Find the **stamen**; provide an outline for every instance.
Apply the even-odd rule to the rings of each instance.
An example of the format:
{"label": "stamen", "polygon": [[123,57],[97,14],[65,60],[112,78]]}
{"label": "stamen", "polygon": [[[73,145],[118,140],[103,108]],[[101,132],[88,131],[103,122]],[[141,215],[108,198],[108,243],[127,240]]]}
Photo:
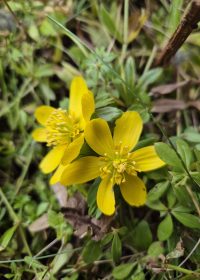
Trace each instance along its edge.
{"label": "stamen", "polygon": [[60,108],[55,110],[50,114],[46,124],[47,136],[47,146],[51,146],[62,145],[67,144],[74,140],[80,133],[81,132],[79,122],[72,117],[67,111]]}
{"label": "stamen", "polygon": [[107,176],[109,174],[112,176],[111,179],[114,184],[118,184],[119,185],[124,182],[126,181],[125,173],[136,177],[138,169],[136,169],[136,163],[131,157],[130,148],[127,146],[122,147],[122,143],[121,140],[117,146],[115,146],[115,151],[114,149],[113,157],[110,153],[109,157],[106,152],[103,157],[101,159],[104,164],[104,166],[100,168],[100,176],[103,177]]}

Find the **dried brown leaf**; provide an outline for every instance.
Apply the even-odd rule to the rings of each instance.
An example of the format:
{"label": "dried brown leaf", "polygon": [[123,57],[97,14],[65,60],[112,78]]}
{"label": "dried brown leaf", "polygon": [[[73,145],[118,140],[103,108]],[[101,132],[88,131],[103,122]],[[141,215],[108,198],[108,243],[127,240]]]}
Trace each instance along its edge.
{"label": "dried brown leaf", "polygon": [[181,100],[169,99],[160,99],[153,102],[153,107],[151,111],[154,112],[159,113],[163,113],[170,112],[176,110],[181,110],[186,108],[187,106],[185,102]]}
{"label": "dried brown leaf", "polygon": [[69,208],[75,211],[75,212],[79,212],[82,216],[86,212],[87,206],[86,202],[82,195],[78,192],[77,192],[72,196],[74,197],[70,197],[67,202],[66,207],[67,208]]}
{"label": "dried brown leaf", "polygon": [[190,106],[194,107],[198,110],[200,111],[200,101],[196,100],[197,101],[191,101],[187,102],[187,105]]}
{"label": "dried brown leaf", "polygon": [[178,83],[174,83],[162,85],[155,87],[151,89],[151,94],[157,94],[157,93],[162,95],[169,94],[174,91],[188,84],[189,82],[189,80],[185,80],[187,81],[183,81]]}
{"label": "dried brown leaf", "polygon": [[38,232],[46,229],[49,228],[48,220],[48,216],[47,214],[43,214],[42,216],[37,219],[28,227],[29,231],[35,233],[33,232]]}
{"label": "dried brown leaf", "polygon": [[51,187],[53,190],[60,205],[60,206],[65,208],[66,206],[67,208],[67,191],[66,187],[65,187],[59,183],[52,185]]}

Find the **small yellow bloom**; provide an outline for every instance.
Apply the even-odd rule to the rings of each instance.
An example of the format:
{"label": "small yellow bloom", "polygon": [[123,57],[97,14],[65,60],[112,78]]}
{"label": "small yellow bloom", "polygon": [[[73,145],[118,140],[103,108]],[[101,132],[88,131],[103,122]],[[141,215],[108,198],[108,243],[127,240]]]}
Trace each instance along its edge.
{"label": "small yellow bloom", "polygon": [[52,147],[51,151],[44,157],[40,164],[40,167],[43,173],[49,173],[57,169],[50,181],[51,184],[57,183],[64,168],[64,164],[68,164],[77,157],[84,142],[84,137],[83,133],[86,125],[94,111],[95,107],[93,94],[88,89],[86,83],[82,77],[78,76],[73,79],[70,87],[69,110],[67,111],[60,108],[56,109],[50,106],[41,106],[36,109],[35,114],[36,120],[43,126],[34,130],[32,134],[35,141],[42,142],[46,142],[48,147]]}
{"label": "small yellow bloom", "polygon": [[102,180],[99,186],[97,194],[97,205],[102,212],[107,215],[112,215],[115,210],[115,200],[113,188],[115,184],[119,186],[123,197],[131,206],[140,206],[144,204],[146,200],[146,188],[142,180],[137,175],[138,172],[149,171],[162,167],[165,163],[157,156],[154,146],[150,146],[130,152],[136,145],[141,134],[143,125],[140,115],[137,112],[129,111],[122,114],[122,115],[116,122],[113,135],[112,137],[109,127],[106,121],[102,119],[95,119],[89,122],[85,129],[85,139],[90,146],[96,153],[100,155],[99,157],[92,156],[84,157],[71,163],[65,167],[61,176],[61,183],[65,185],[77,184],[86,182],[100,176]]}

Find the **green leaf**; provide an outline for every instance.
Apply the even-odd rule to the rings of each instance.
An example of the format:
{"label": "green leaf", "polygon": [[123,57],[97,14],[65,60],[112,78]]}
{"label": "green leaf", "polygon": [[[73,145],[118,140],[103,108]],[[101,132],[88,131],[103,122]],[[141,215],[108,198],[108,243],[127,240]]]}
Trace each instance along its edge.
{"label": "green leaf", "polygon": [[190,142],[196,143],[200,143],[200,133],[193,131],[187,131],[189,132],[184,132],[183,136],[184,138],[185,139]]}
{"label": "green leaf", "polygon": [[129,276],[129,275],[133,269],[137,264],[137,262],[132,263],[122,264],[120,265],[115,267],[112,272],[113,277],[118,280],[118,279],[121,280],[119,279],[124,279]]}
{"label": "green leaf", "polygon": [[135,62],[133,58],[134,57],[129,56],[126,62],[125,67],[125,80],[127,85],[130,90],[133,90],[134,88],[134,86],[136,78],[136,69]]}
{"label": "green leaf", "polygon": [[113,37],[117,39],[118,41],[122,42],[122,37],[118,30],[118,29],[115,24],[115,22],[112,18],[109,12],[105,9],[103,5],[102,4],[100,11],[100,18],[102,22]]}
{"label": "green leaf", "polygon": [[86,57],[88,56],[88,53],[84,45],[80,39],[73,33],[59,22],[55,19],[49,16],[48,17],[49,19],[58,26],[62,29],[63,29],[64,33],[75,43]]}
{"label": "green leaf", "polygon": [[37,27],[35,23],[33,22],[32,21],[28,30],[28,33],[31,38],[36,41],[38,41],[40,39],[40,35]]}
{"label": "green leaf", "polygon": [[146,72],[139,78],[137,86],[138,87],[144,90],[146,90],[147,87],[151,84],[155,82],[161,75],[163,71],[162,68],[155,68],[157,69],[152,69]]}
{"label": "green leaf", "polygon": [[173,186],[173,190],[176,197],[179,202],[182,206],[189,207],[187,208],[193,209],[194,207],[191,197],[188,195],[188,191],[186,189],[184,185],[178,185],[176,184]]}
{"label": "green leaf", "polygon": [[168,214],[163,221],[159,224],[157,232],[158,239],[161,241],[167,240],[171,235],[173,231],[173,224],[172,219],[170,214]]}
{"label": "green leaf", "polygon": [[145,275],[143,271],[137,272],[136,270],[135,274],[131,277],[131,280],[145,280]]}
{"label": "green leaf", "polygon": [[156,201],[147,201],[146,205],[150,208],[154,210],[160,211],[163,212],[167,211],[167,207],[160,201],[158,200],[154,200]]}
{"label": "green leaf", "polygon": [[180,139],[179,138],[176,142],[177,148],[177,150],[179,154],[183,160],[187,167],[188,168],[190,168],[190,166],[193,161],[193,156],[191,150],[189,146],[184,140]]}
{"label": "green leaf", "polygon": [[73,231],[71,225],[67,223],[67,222],[62,213],[56,213],[55,211],[49,210],[48,213],[48,222],[49,226],[55,229],[56,233],[58,239],[63,239],[64,236],[66,239],[67,240],[72,235]]}
{"label": "green leaf", "polygon": [[161,159],[166,163],[171,166],[174,167],[179,170],[182,171],[184,170],[183,166],[179,158],[174,150],[166,144],[161,142],[157,143],[155,145],[156,152]]}
{"label": "green leaf", "polygon": [[159,241],[156,241],[154,242],[149,246],[148,251],[149,252],[147,252],[149,256],[156,257],[160,256],[159,255],[164,253],[164,250],[163,243]]}
{"label": "green leaf", "polygon": [[53,75],[55,71],[54,72],[54,67],[50,64],[43,64],[45,65],[40,65],[39,67],[39,64],[35,70],[35,73],[34,74],[36,78],[48,77]]}
{"label": "green leaf", "polygon": [[142,220],[136,227],[133,232],[132,237],[132,244],[136,249],[141,250],[145,250],[148,248],[152,241],[152,234],[148,223],[144,220]]}
{"label": "green leaf", "polygon": [[172,213],[175,218],[181,223],[186,226],[190,228],[193,228],[200,229],[200,218],[191,214],[187,213],[183,213],[177,212],[173,209]]}
{"label": "green leaf", "polygon": [[96,115],[100,118],[102,118],[106,120],[107,121],[112,121],[119,117],[122,113],[123,112],[119,109],[115,107],[108,106],[106,107],[97,109],[95,112]]}
{"label": "green leaf", "polygon": [[168,24],[169,28],[169,34],[173,33],[177,27],[180,21],[181,15],[182,15],[181,10],[182,12],[182,6],[184,1],[182,0],[175,0],[177,1],[172,1],[170,5],[170,10],[169,15],[167,19]]}
{"label": "green leaf", "polygon": [[104,246],[108,244],[112,241],[113,237],[113,232],[109,232],[109,233],[105,235],[101,241],[101,245]]}
{"label": "green leaf", "polygon": [[59,250],[58,253],[53,260],[51,264],[52,269],[52,273],[55,274],[65,265],[66,265],[73,254],[74,253],[72,245],[69,242],[66,246],[62,247],[63,254],[59,254]]}
{"label": "green leaf", "polygon": [[41,269],[45,270],[47,267],[48,269],[48,267],[44,265],[37,260],[30,256],[25,256],[24,258],[24,262],[27,264],[31,267],[35,269]]}
{"label": "green leaf", "polygon": [[90,240],[86,245],[84,249],[83,248],[82,256],[84,261],[88,264],[93,262],[99,258],[102,252],[101,249],[100,243],[93,240]]}
{"label": "green leaf", "polygon": [[182,205],[177,204],[173,209],[173,212],[188,213],[190,213],[193,209],[191,207],[189,208]]}
{"label": "green leaf", "polygon": [[170,188],[167,193],[167,197],[168,207],[170,209],[173,207],[176,202],[176,195],[175,197],[174,192],[172,188]]}
{"label": "green leaf", "polygon": [[145,107],[141,104],[139,103],[136,103],[132,104],[129,108],[129,110],[133,111],[137,111],[140,115],[144,123],[148,122],[150,118],[149,110],[147,106],[144,108]]}
{"label": "green leaf", "polygon": [[154,187],[149,191],[147,199],[149,200],[147,201],[153,201],[157,200],[165,193],[169,186],[169,182],[167,181],[163,182],[161,182],[156,184],[155,187]]}
{"label": "green leaf", "polygon": [[57,32],[50,21],[46,18],[41,22],[41,23],[39,28],[42,35],[44,36],[48,36],[55,37],[57,36]]}
{"label": "green leaf", "polygon": [[116,233],[115,233],[113,238],[111,250],[113,260],[115,263],[119,262],[122,252],[122,246],[121,241],[118,234]]}
{"label": "green leaf", "polygon": [[18,228],[18,224],[15,225],[4,232],[0,239],[0,252],[4,250],[8,245],[12,238],[17,228]]}

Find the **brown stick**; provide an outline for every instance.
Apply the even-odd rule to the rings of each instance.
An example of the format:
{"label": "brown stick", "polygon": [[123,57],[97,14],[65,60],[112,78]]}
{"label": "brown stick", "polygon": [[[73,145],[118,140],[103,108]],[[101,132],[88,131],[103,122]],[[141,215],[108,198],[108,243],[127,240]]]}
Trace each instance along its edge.
{"label": "brown stick", "polygon": [[170,60],[175,54],[193,30],[193,29],[197,28],[197,25],[200,20],[200,0],[193,0],[189,6],[179,25],[167,43],[167,44],[161,52],[155,62],[155,66],[163,66],[169,63]]}

